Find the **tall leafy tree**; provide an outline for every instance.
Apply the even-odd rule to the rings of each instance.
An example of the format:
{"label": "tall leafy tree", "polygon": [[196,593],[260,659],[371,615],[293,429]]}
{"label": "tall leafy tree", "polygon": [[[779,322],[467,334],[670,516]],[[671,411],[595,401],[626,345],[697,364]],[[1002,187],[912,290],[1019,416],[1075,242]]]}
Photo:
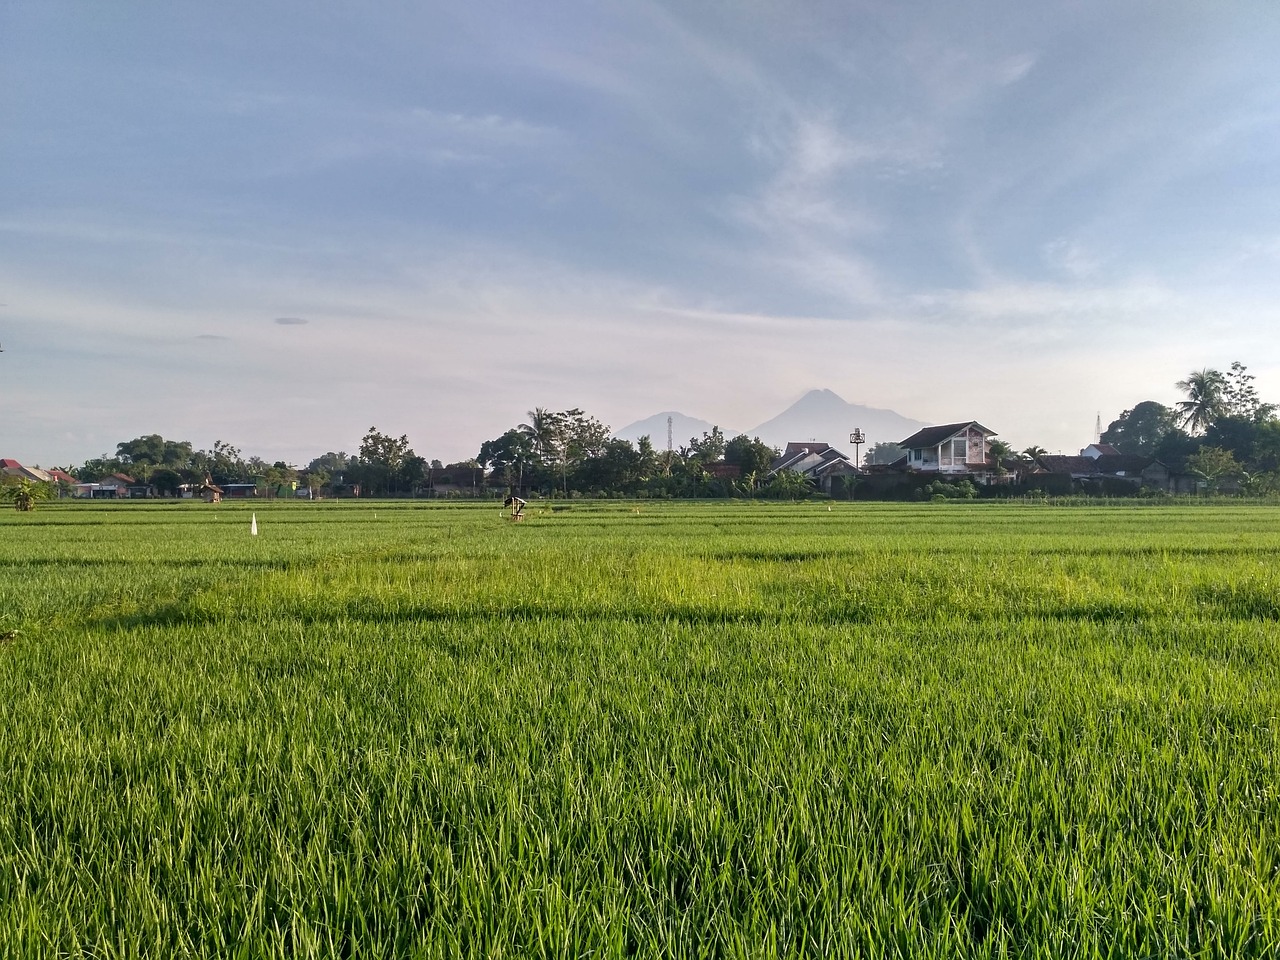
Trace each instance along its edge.
{"label": "tall leafy tree", "polygon": [[739,467],[742,478],[763,476],[779,453],[777,449],[769,446],[761,441],[758,437],[752,438],[743,433],[725,442],[723,456],[724,462]]}
{"label": "tall leafy tree", "polygon": [[1255,377],[1247,372],[1247,368],[1238,360],[1231,364],[1230,371],[1225,375],[1222,392],[1223,412],[1225,416],[1252,420],[1258,422],[1269,419],[1275,414],[1276,405],[1262,402],[1253,383]]}
{"label": "tall leafy tree", "polygon": [[130,465],[116,457],[112,457],[105,454],[99,457],[90,459],[72,472],[77,479],[86,482],[94,482],[112,474],[126,471]]}
{"label": "tall leafy tree", "polygon": [[117,457],[128,464],[146,464],[181,469],[189,467],[193,454],[193,445],[187,441],[168,441],[158,434],[152,434],[117,444]]}
{"label": "tall leafy tree", "polygon": [[713,426],[711,432],[704,432],[701,438],[691,438],[688,449],[688,458],[693,460],[700,464],[707,464],[720,460],[725,454],[726,442],[723,432],[718,426]]}
{"label": "tall leafy tree", "polygon": [[533,441],[529,435],[517,428],[509,430],[500,437],[483,443],[476,460],[482,468],[493,471],[508,489],[525,490],[526,474],[533,480],[531,471],[539,462],[534,450]]}
{"label": "tall leafy tree", "polygon": [[416,496],[418,492],[428,487],[430,483],[430,465],[426,459],[410,451],[405,457],[400,467],[398,479],[400,488]]}
{"label": "tall leafy tree", "polygon": [[149,482],[160,495],[176,496],[184,479],[181,473],[171,467],[161,466],[154,469],[150,475]]}
{"label": "tall leafy tree", "polygon": [[598,454],[583,461],[573,472],[574,486],[580,489],[605,492],[635,493],[641,484],[651,476],[651,469],[654,464],[651,445],[647,452],[620,438],[610,438],[605,441],[603,448]]}
{"label": "tall leafy tree", "polygon": [[349,456],[344,452],[335,452],[331,451],[311,460],[306,469],[308,474],[318,471],[325,471],[327,475],[325,482],[331,477],[341,482],[344,474],[349,468],[354,458]]}
{"label": "tall leafy tree", "polygon": [[578,408],[574,408],[560,414],[562,426],[562,458],[571,466],[579,464],[586,460],[601,455],[610,436],[610,427]]}
{"label": "tall leafy tree", "polygon": [[647,479],[656,475],[663,467],[661,455],[655,449],[651,439],[648,435],[644,435],[639,438],[636,445],[639,462],[639,469],[643,477]]}
{"label": "tall leafy tree", "polygon": [[1162,439],[1167,435],[1179,430],[1179,413],[1155,401],[1145,400],[1122,412],[1101,435],[1100,439],[1126,454],[1150,456],[1154,454]]}
{"label": "tall leafy tree", "polygon": [[1258,425],[1250,460],[1251,469],[1258,472],[1273,473],[1280,473],[1280,420],[1270,419]]}
{"label": "tall leafy tree", "polygon": [[396,438],[382,433],[375,427],[371,427],[361,442],[359,455],[362,483],[371,494],[394,492],[399,489],[400,474],[406,459],[414,455],[406,435]]}
{"label": "tall leafy tree", "polygon": [[1251,459],[1262,428],[1267,421],[1257,421],[1249,417],[1241,416],[1220,416],[1205,431],[1202,438],[1203,444],[1229,451],[1237,458],[1243,462]]}
{"label": "tall leafy tree", "polygon": [[560,463],[562,489],[568,494],[568,474],[570,469],[576,470],[584,463],[601,455],[610,435],[610,428],[579,408],[573,408],[558,414],[561,426]]}
{"label": "tall leafy tree", "polygon": [[135,464],[158,464],[164,462],[164,454],[165,442],[159,434],[154,434],[117,444],[117,457],[126,463]]}
{"label": "tall leafy tree", "polygon": [[1187,458],[1196,452],[1203,442],[1201,438],[1193,437],[1180,428],[1164,435],[1160,440],[1152,454],[1172,471],[1180,471],[1184,469]]}
{"label": "tall leafy tree", "polygon": [[212,451],[205,454],[205,461],[208,466],[208,471],[215,484],[247,482],[249,475],[248,467],[240,449],[229,443],[221,440],[215,440]]}

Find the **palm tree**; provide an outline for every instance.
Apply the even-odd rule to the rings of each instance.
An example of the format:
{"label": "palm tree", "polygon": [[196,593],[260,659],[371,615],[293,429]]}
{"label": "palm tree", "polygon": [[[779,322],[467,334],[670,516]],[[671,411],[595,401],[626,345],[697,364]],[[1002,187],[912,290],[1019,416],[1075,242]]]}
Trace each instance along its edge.
{"label": "palm tree", "polygon": [[1177,403],[1177,410],[1181,417],[1181,425],[1193,433],[1201,433],[1222,415],[1224,407],[1224,391],[1226,387],[1226,380],[1223,374],[1216,370],[1206,368],[1192,373],[1186,379],[1177,383],[1177,388],[1187,394],[1187,399]]}
{"label": "palm tree", "polygon": [[537,406],[534,410],[528,412],[529,422],[519,425],[517,429],[531,441],[535,455],[544,464],[555,459],[560,438],[562,415]]}
{"label": "palm tree", "polygon": [[1005,460],[1013,456],[1013,449],[1008,443],[1002,440],[995,439],[988,442],[988,456],[989,460],[999,473],[1003,473],[1005,470],[1003,465]]}
{"label": "palm tree", "polygon": [[1032,461],[1048,454],[1048,450],[1037,445],[1033,445],[1024,449],[1021,454],[1024,459]]}

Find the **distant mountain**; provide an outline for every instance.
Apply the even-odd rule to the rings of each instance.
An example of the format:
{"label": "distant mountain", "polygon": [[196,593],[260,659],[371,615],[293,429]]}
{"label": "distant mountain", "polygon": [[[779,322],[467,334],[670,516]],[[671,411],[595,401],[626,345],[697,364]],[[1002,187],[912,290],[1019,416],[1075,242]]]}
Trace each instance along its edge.
{"label": "distant mountain", "polygon": [[[633,423],[614,432],[615,437],[635,442],[642,436],[649,435],[655,449],[665,450],[667,445],[667,423],[668,417],[672,418],[672,430],[674,447],[678,450],[682,446],[687,446],[691,438],[699,437],[711,431],[713,425],[706,421],[673,411],[666,411]],[[722,427],[723,434],[729,438],[736,434],[732,431]]]}
{"label": "distant mountain", "polygon": [[767,444],[781,448],[791,441],[814,440],[827,443],[852,455],[848,439],[855,428],[861,429],[867,440],[861,451],[865,453],[878,442],[898,442],[927,425],[889,410],[873,408],[847,402],[829,389],[810,391],[784,412],[747,432],[752,437],[758,436]]}

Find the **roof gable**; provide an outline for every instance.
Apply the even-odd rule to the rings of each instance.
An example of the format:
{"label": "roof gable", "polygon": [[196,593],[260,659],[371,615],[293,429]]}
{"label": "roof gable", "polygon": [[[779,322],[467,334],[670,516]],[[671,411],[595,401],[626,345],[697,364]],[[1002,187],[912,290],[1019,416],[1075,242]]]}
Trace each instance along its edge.
{"label": "roof gable", "polygon": [[917,448],[935,446],[958,435],[971,427],[976,428],[982,432],[984,437],[995,436],[996,432],[985,427],[976,421],[968,421],[956,423],[927,427],[899,442],[899,446],[907,448]]}
{"label": "roof gable", "polygon": [[808,441],[806,442],[788,442],[782,454],[782,459],[788,459],[797,455],[803,452],[818,454],[830,449],[830,445],[826,443],[821,443],[814,441]]}
{"label": "roof gable", "polygon": [[785,469],[809,476],[815,476],[833,471],[841,464],[847,465],[849,469],[855,472],[857,468],[848,455],[826,443],[811,442],[807,443],[793,442],[787,444],[785,452],[771,463],[770,476]]}

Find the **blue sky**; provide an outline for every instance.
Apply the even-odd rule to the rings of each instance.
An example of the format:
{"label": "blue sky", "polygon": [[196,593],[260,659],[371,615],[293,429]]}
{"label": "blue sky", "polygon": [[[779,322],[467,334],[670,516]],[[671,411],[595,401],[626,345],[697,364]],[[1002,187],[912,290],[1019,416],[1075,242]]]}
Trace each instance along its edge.
{"label": "blue sky", "polygon": [[1013,443],[1073,451],[1090,441],[1096,413],[1106,422],[1143,399],[1177,400],[1174,383],[1193,369],[1245,361],[1265,398],[1280,401],[1280,15],[1271,3],[898,3],[804,2],[408,3],[0,3],[0,399],[0,454],[33,463],[77,463],[148,432],[209,447],[219,438],[258,455],[302,464],[329,449],[355,450],[367,426],[402,434],[427,458],[461,459],[538,407],[581,407],[616,427],[669,408],[739,429],[766,420],[814,386],[930,423],[977,418]]}

